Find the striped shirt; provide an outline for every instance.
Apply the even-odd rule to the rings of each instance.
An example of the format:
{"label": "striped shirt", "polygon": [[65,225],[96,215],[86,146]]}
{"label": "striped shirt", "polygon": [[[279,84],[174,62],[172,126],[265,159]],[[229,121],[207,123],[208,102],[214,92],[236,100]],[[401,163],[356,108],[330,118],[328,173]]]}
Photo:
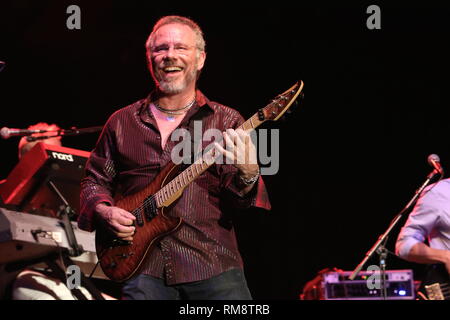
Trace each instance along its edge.
{"label": "striped shirt", "polygon": [[[173,284],[203,280],[217,275],[230,269],[243,267],[231,219],[232,211],[223,209],[224,207],[243,208],[253,206],[270,210],[270,204],[263,180],[260,177],[250,192],[243,196],[240,192],[243,187],[237,178],[237,168],[228,164],[214,164],[186,188],[180,198],[170,211],[170,215],[182,218],[184,222],[177,232],[164,238],[149,254],[144,264],[142,273],[165,279],[168,284]],[[86,165],[86,175],[81,184],[81,193],[80,214],[78,222],[80,228],[89,231],[95,230],[95,205],[104,202],[114,205],[114,195],[117,191],[124,196],[135,193],[147,186],[171,160],[171,151],[178,142],[168,139],[163,150],[161,146],[161,136],[155,119],[150,110],[151,96],[117,111],[109,118],[93,151]],[[180,123],[179,128],[190,129],[193,121],[201,120],[203,133],[206,129],[214,128],[224,132],[227,128],[237,128],[245,121],[236,110],[208,100],[201,92],[197,91],[196,102]],[[202,141],[203,147],[207,146],[212,141]]]}

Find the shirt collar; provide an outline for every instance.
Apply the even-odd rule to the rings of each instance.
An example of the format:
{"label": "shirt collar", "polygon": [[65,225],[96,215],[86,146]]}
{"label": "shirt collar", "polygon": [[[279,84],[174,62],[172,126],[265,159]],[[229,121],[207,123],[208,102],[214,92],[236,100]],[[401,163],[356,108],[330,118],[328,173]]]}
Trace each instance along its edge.
{"label": "shirt collar", "polygon": [[[205,113],[215,112],[211,102],[201,91],[197,89],[196,92],[196,102],[194,105],[187,113],[181,124],[186,123],[193,115],[197,113],[201,110],[202,111],[208,111]],[[151,102],[155,101],[156,90],[153,90],[146,98],[142,100],[142,103],[139,112],[139,116],[141,120],[147,123],[150,123],[156,127],[156,121],[153,115],[150,111],[149,107]],[[204,108],[208,109],[209,110],[204,110]]]}

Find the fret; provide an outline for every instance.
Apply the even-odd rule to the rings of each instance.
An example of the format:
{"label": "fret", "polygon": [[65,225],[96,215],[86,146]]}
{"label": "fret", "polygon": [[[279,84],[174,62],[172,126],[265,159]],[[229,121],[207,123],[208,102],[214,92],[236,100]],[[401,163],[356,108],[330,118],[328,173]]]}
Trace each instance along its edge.
{"label": "fret", "polygon": [[177,177],[179,180],[181,185],[184,186],[185,184],[184,180],[183,179],[182,173],[180,173]]}
{"label": "fret", "polygon": [[163,189],[162,189],[158,192],[159,194],[160,204],[162,205],[165,201],[163,191]]}
{"label": "fret", "polygon": [[191,180],[192,176],[191,166],[190,168],[189,166],[186,170],[188,178]]}
{"label": "fret", "polygon": [[163,190],[163,195],[164,203],[169,197],[168,192],[166,187],[165,187],[161,190]]}
{"label": "fret", "polygon": [[256,115],[255,114],[255,119],[254,119],[256,122],[256,127],[260,125],[262,123]]}
{"label": "fret", "polygon": [[192,164],[191,167],[191,171],[193,178],[196,178],[198,175],[195,169],[195,164]]}
{"label": "fret", "polygon": [[192,180],[190,168],[191,167],[187,168],[186,173],[186,175],[188,179],[188,183],[190,183]]}
{"label": "fret", "polygon": [[178,189],[178,188],[175,181],[173,179],[170,184],[171,184],[171,189],[172,195],[176,193]]}
{"label": "fret", "polygon": [[158,194],[159,202],[160,206],[161,206],[163,202],[164,202],[162,198],[162,195],[159,191]]}
{"label": "fret", "polygon": [[155,200],[155,202],[158,208],[159,204],[158,193],[156,193],[154,194]]}
{"label": "fret", "polygon": [[258,127],[260,123],[258,118],[254,116],[253,115],[250,119],[252,123],[253,128],[254,128]]}
{"label": "fret", "polygon": [[176,189],[176,187],[174,190],[174,184],[172,182],[172,181],[167,184],[170,196],[171,197],[174,193]]}
{"label": "fret", "polygon": [[195,163],[193,165],[195,168],[196,174],[199,175],[198,165]]}

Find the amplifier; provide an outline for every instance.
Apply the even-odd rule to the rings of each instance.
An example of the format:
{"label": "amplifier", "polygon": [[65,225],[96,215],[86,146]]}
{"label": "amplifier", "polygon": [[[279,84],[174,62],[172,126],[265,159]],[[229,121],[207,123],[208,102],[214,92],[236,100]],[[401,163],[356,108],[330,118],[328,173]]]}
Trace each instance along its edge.
{"label": "amplifier", "polygon": [[[322,277],[321,289],[323,293],[322,297],[326,300],[378,300],[382,299],[381,280],[381,276],[379,271],[361,271],[353,281],[348,278],[353,273],[349,271],[323,272]],[[387,300],[413,300],[415,297],[415,291],[413,274],[413,270],[387,270],[385,273],[385,282],[387,289]]]}

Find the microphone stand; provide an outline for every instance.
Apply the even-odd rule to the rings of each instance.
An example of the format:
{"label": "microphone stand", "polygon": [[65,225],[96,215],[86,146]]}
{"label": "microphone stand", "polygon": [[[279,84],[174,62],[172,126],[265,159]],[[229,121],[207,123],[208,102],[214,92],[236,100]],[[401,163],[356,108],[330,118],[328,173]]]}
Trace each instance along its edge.
{"label": "microphone stand", "polygon": [[46,131],[49,132],[56,132],[56,134],[51,136],[47,135],[43,136],[27,136],[26,140],[29,142],[33,142],[39,140],[43,140],[60,136],[67,136],[78,135],[88,133],[93,133],[101,131],[103,127],[101,126],[96,126],[94,127],[82,128],[78,129],[78,128],[65,129],[54,131]]}
{"label": "microphone stand", "polygon": [[60,218],[62,221],[62,226],[65,230],[69,245],[70,246],[69,253],[70,256],[76,257],[85,252],[82,246],[78,244],[70,219],[74,217],[75,213],[65,198],[61,193],[54,183],[49,179],[48,184],[51,188],[64,204],[61,209],[59,213]]}
{"label": "microphone stand", "polygon": [[410,210],[420,195],[423,191],[431,182],[438,174],[440,176],[439,181],[443,176],[443,171],[439,171],[435,168],[427,177],[427,178],[420,188],[416,190],[415,194],[405,207],[403,208],[391,222],[387,230],[379,237],[377,241],[370,250],[366,253],[365,257],[355,269],[352,273],[349,278],[350,280],[354,280],[355,278],[369,259],[370,259],[376,251],[379,256],[379,261],[381,281],[381,294],[384,300],[388,299],[387,298],[387,290],[385,273],[386,269],[386,262],[388,251],[385,246],[389,235],[392,230],[397,224],[406,212]]}

